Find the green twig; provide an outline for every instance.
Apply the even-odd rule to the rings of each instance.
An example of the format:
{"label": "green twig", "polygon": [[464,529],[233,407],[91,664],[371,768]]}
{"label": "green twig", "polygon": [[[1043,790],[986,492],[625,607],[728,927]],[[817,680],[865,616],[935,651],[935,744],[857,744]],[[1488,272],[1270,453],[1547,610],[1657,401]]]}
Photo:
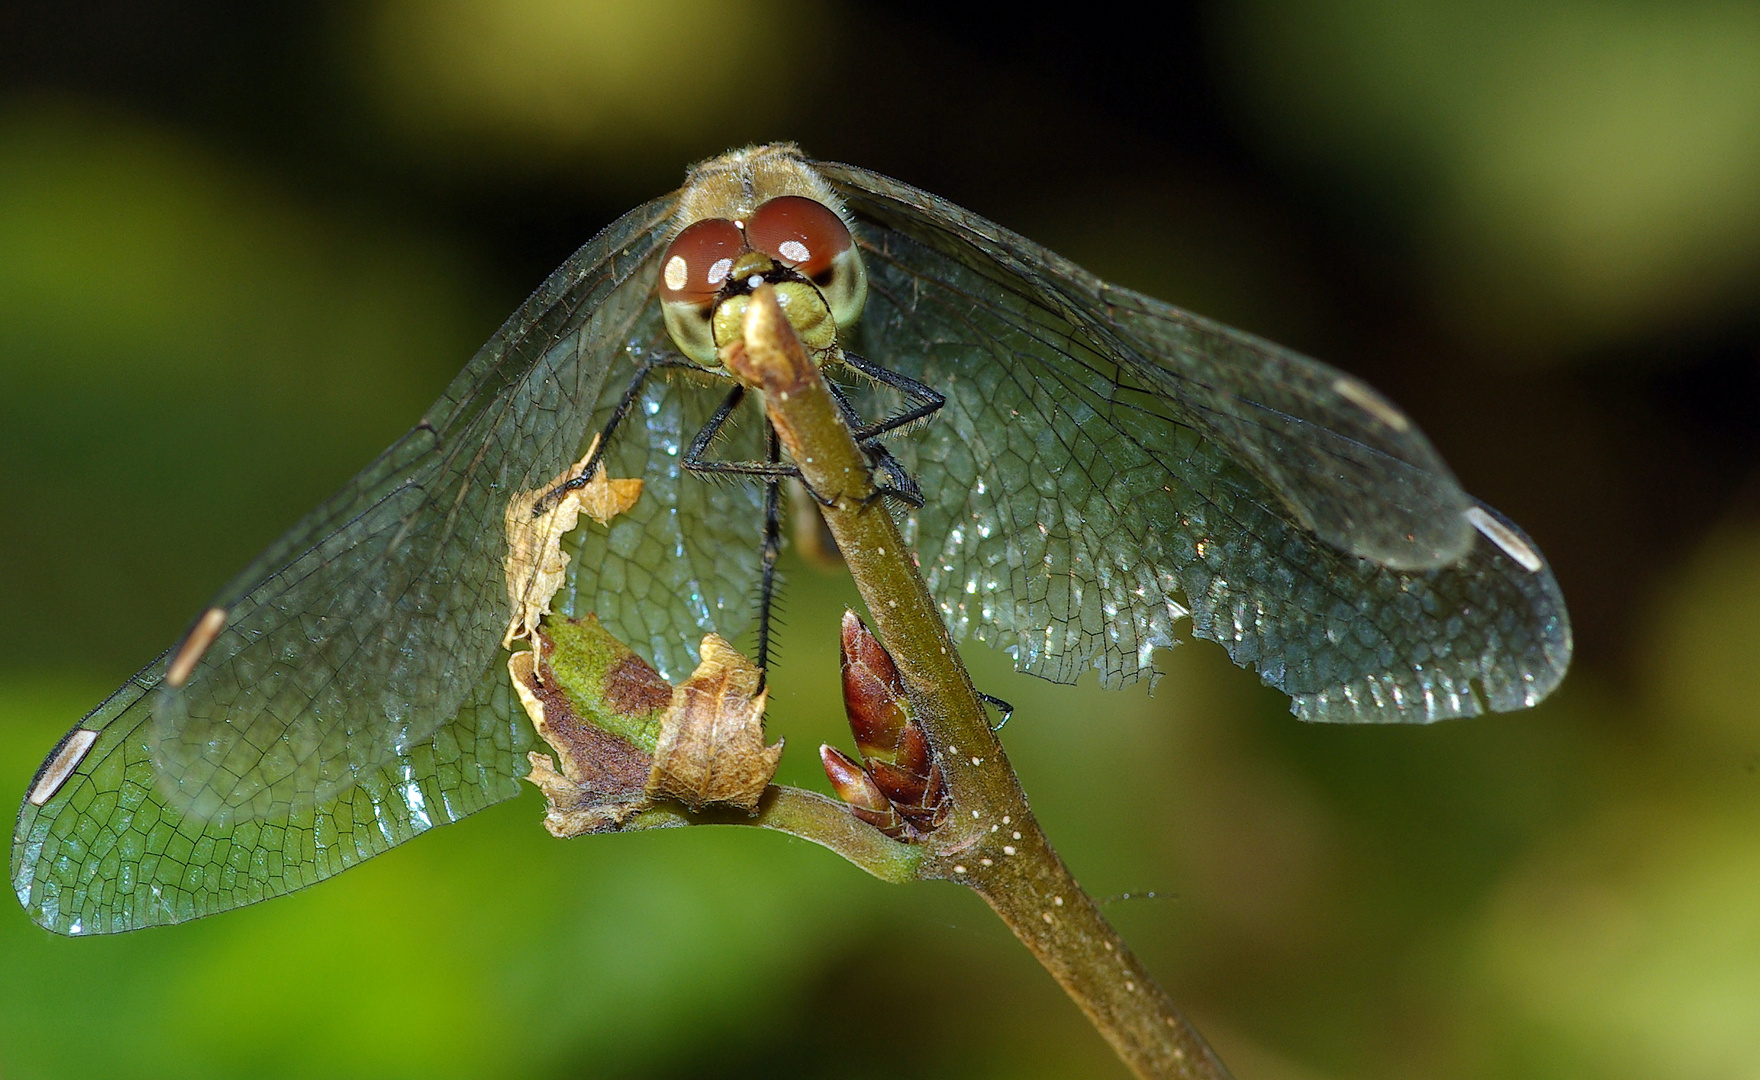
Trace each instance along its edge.
{"label": "green twig", "polygon": [[693,813],[672,802],[660,802],[632,814],[619,828],[633,830],[712,824],[756,826],[770,829],[820,844],[882,880],[897,884],[921,879],[925,852],[919,845],[901,844],[853,816],[844,804],[816,792],[774,784],[766,789],[754,817],[736,809],[710,807]]}

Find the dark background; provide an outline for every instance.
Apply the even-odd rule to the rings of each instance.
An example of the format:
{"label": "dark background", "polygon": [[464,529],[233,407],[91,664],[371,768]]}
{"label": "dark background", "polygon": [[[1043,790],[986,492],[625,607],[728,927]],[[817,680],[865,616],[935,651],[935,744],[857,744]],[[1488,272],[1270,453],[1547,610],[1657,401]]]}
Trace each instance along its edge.
{"label": "dark background", "polygon": [[[411,423],[484,337],[569,252],[628,207],[677,185],[687,164],[743,142],[784,138],[950,197],[1117,280],[1317,355],[1370,380],[1419,420],[1470,490],[1519,520],[1552,560],[1573,614],[1578,659],[1562,691],[1534,712],[1406,730],[1306,728],[1209,644],[1173,651],[1155,695],[1048,687],[975,650],[983,682],[1022,706],[1005,739],[1056,843],[1096,895],[1155,892],[1107,909],[1242,1077],[1731,1076],[1760,1067],[1760,487],[1760,8],[1705,3],[1283,0],[1168,6],[1159,18],[1123,22],[1096,5],[1051,22],[948,4],[417,2],[355,4],[11,3],[0,17],[0,789],[22,791],[44,751],[105,692],[171,641],[217,585]],[[976,900],[944,886],[885,887],[810,847],[735,830],[555,843],[541,833],[530,793],[305,893],[194,925],[99,941],[52,940],[13,908],[0,925],[0,1076],[411,1075],[1122,1075],[1104,1046]],[[833,625],[847,586],[797,570],[772,729],[791,739],[783,777],[813,784],[812,745],[836,737]]]}

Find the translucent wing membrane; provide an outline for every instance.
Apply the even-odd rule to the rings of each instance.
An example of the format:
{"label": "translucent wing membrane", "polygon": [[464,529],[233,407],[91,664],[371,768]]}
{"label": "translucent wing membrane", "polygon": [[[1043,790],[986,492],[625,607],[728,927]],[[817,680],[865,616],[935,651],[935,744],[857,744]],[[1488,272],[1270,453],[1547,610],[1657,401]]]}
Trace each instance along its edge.
{"label": "translucent wing membrane", "polygon": [[[1291,697],[1298,716],[1326,721],[1420,721],[1533,704],[1557,683],[1570,656],[1570,631],[1553,575],[1519,530],[1466,496],[1420,432],[1372,390],[1328,367],[1099,280],[1032,243],[916,189],[860,170],[830,164],[821,168],[848,203],[868,268],[868,309],[843,342],[850,350],[945,393],[944,409],[888,442],[927,500],[906,524],[932,590],[957,632],[1012,649],[1024,670],[1065,682],[1094,666],[1109,687],[1151,671],[1152,649],[1173,644],[1181,618]],[[530,732],[510,701],[499,646],[508,622],[503,514],[512,495],[545,485],[582,454],[643,362],[675,356],[655,299],[657,253],[669,235],[676,195],[633,210],[556,271],[456,378],[422,423],[279,541],[214,599],[225,623],[178,687],[163,656],[85,719],[43,767],[21,811],[13,846],[13,887],[35,919],[61,933],[105,932],[192,918],[308,885],[425,830],[516,794]],[[759,485],[685,476],[681,455],[730,386],[703,373],[666,368],[652,380],[604,454],[608,473],[646,482],[631,513],[575,532],[558,612],[597,615],[671,679],[688,671],[703,632],[737,635],[755,615],[762,499]],[[762,421],[749,409],[714,449],[725,459],[762,458]],[[863,385],[854,396],[870,420],[898,413],[897,392]]]}
{"label": "translucent wing membrane", "polygon": [[1426,438],[1403,414],[1361,381],[1273,344],[1205,320],[1129,290],[1106,286],[1101,296],[1119,334],[1146,361],[1123,380],[1121,403],[1173,420],[1177,416],[1159,405],[1169,399],[1186,407],[1176,413],[1234,454],[1261,478],[1301,525],[1338,549],[1400,570],[1426,569],[1454,564],[1465,554],[1474,534],[1464,515],[1471,501]]}
{"label": "translucent wing membrane", "polygon": [[1015,651],[1023,669],[1063,682],[1094,666],[1106,686],[1150,672],[1152,649],[1175,643],[1174,623],[1189,612],[1196,635],[1223,643],[1233,659],[1291,696],[1298,716],[1325,721],[1423,721],[1533,704],[1561,679],[1571,650],[1569,625],[1556,583],[1544,564],[1534,571],[1475,531],[1466,512],[1474,507],[1418,430],[1370,389],[1329,367],[1100,281],[1023,238],[905,185],[845,165],[821,167],[860,220],[870,282],[870,303],[854,345],[863,355],[935,386],[950,398],[941,416],[893,446],[930,500],[914,517],[912,534],[932,590],[958,631]]}
{"label": "translucent wing membrane", "polygon": [[[215,600],[230,613],[227,625],[181,689],[161,686],[155,707],[168,798],[203,816],[271,817],[308,792],[321,801],[354,783],[356,774],[427,739],[454,711],[496,653],[511,610],[505,587],[503,515],[510,495],[548,483],[576,457],[605,380],[650,300],[654,273],[645,262],[618,267],[614,251],[590,251],[535,296],[529,309],[490,341],[415,431]],[[666,220],[665,206],[643,215],[642,250]]]}
{"label": "translucent wing membrane", "polygon": [[164,794],[163,769],[149,703],[163,671],[163,658],[123,686],[74,731],[96,731],[97,738],[75,770],[41,808],[25,802],[12,848],[12,878],[17,894],[33,918],[47,928],[67,934],[106,933],[181,921],[266,899],[317,882],[420,833],[516,795],[531,737],[524,719],[515,722],[508,679],[492,669],[481,676],[446,720],[421,743],[359,771],[354,785],[321,800],[309,791],[282,812],[248,821],[226,814],[202,819]]}
{"label": "translucent wing membrane", "polygon": [[[27,798],[15,833],[12,880],[22,901],[44,924],[60,930],[113,930],[190,917],[283,892],[343,868],[320,829],[303,849],[282,848],[287,829],[348,812],[351,821],[376,821],[374,839],[352,843],[367,855],[448,818],[513,794],[526,765],[516,751],[525,726],[483,682],[509,617],[501,520],[510,494],[549,481],[575,458],[599,400],[625,389],[605,384],[611,369],[628,370],[626,342],[651,305],[652,255],[673,213],[670,197],[634,210],[571,258],[489,341],[414,430],[243,572],[213,602],[228,613],[225,627],[179,689],[166,685],[162,657],[83,723],[100,735],[72,772],[40,805]],[[166,844],[225,853],[205,874],[161,857],[153,838]],[[485,712],[506,729],[484,748]]]}
{"label": "translucent wing membrane", "polygon": [[[701,636],[712,629],[734,640],[756,617],[763,492],[758,484],[686,474],[681,462],[685,449],[732,387],[727,381],[674,369],[666,381],[651,381],[636,415],[627,420],[605,455],[609,475],[641,477],[645,485],[640,501],[606,528],[585,527],[570,536],[572,558],[563,589],[553,602],[556,611],[573,616],[596,613],[607,630],[650,659],[665,678],[677,681],[691,672]],[[763,458],[762,423],[752,403],[714,445],[713,454],[730,461]],[[656,312],[643,325],[637,340],[644,356],[673,352]],[[589,430],[599,430],[611,413],[605,407]]]}

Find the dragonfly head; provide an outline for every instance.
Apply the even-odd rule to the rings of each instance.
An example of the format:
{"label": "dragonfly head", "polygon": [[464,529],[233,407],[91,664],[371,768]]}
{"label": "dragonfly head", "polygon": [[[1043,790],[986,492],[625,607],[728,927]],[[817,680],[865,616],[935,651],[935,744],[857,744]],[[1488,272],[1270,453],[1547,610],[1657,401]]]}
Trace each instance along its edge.
{"label": "dragonfly head", "polygon": [[688,357],[706,366],[717,366],[718,349],[737,339],[751,291],[761,283],[771,284],[788,319],[805,347],[818,356],[836,347],[838,331],[858,319],[866,300],[866,273],[849,229],[838,211],[816,194],[823,184],[802,161],[789,161],[805,175],[784,175],[778,188],[810,190],[814,196],[789,193],[766,198],[748,210],[752,176],[730,186],[720,174],[694,175],[681,204],[696,217],[674,237],[662,257],[659,290],[666,327],[678,348]]}

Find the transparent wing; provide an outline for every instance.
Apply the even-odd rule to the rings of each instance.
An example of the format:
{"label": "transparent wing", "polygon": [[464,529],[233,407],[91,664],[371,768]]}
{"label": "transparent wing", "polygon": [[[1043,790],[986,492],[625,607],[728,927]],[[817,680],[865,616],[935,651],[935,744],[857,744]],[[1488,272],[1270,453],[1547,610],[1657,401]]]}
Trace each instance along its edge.
{"label": "transparent wing", "polygon": [[1291,696],[1298,716],[1331,721],[1418,721],[1533,705],[1560,680],[1571,651],[1568,617],[1549,569],[1532,570],[1472,528],[1475,507],[1414,425],[1363,385],[1321,364],[1100,281],[1044,249],[932,196],[860,169],[821,165],[858,219],[870,277],[870,301],[853,343],[856,351],[940,389],[950,399],[940,415],[893,445],[930,500],[910,524],[929,584],[957,631],[1014,651],[1021,668],[1063,682],[1094,666],[1107,686],[1150,672],[1152,650],[1175,643],[1174,622],[1190,613],[1196,635],[1222,642],[1235,660]]}
{"label": "transparent wing", "polygon": [[[701,636],[712,629],[733,640],[750,625],[756,615],[763,490],[760,484],[685,474],[682,454],[733,385],[727,380],[672,368],[668,380],[650,382],[636,415],[625,421],[605,453],[609,475],[642,477],[645,486],[640,501],[606,528],[586,527],[570,534],[571,560],[562,590],[552,602],[556,612],[577,617],[593,611],[612,634],[648,658],[666,679],[678,681],[693,669]],[[755,400],[747,402],[714,445],[713,455],[728,460],[755,460],[763,458],[762,421]],[[656,305],[638,327],[635,345],[647,355],[673,352]],[[589,430],[600,430],[611,412],[607,400]]]}
{"label": "transparent wing", "polygon": [[515,794],[525,722],[513,718],[491,665],[510,615],[503,570],[505,505],[511,494],[547,483],[575,458],[593,417],[627,385],[631,332],[651,321],[653,256],[673,212],[669,197],[635,210],[576,252],[484,346],[417,427],[278,542],[215,597],[227,623],[180,689],[165,685],[166,657],[149,666],[81,724],[97,736],[71,773],[42,800],[26,799],[15,833],[12,881],[23,903],[47,926],[68,932],[123,929],[203,914],[297,888],[438,823]]}
{"label": "transparent wing", "polygon": [[191,919],[282,894],[324,879],[431,828],[517,795],[531,738],[528,724],[517,719],[506,674],[492,668],[480,676],[450,719],[419,744],[359,772],[354,786],[322,801],[308,795],[282,814],[253,820],[196,817],[165,796],[158,779],[162,768],[149,703],[163,672],[164,657],[128,682],[70,733],[64,747],[88,731],[97,734],[83,760],[43,807],[26,802],[15,831],[11,869],[15,893],[34,921],[64,934],[109,933]]}

